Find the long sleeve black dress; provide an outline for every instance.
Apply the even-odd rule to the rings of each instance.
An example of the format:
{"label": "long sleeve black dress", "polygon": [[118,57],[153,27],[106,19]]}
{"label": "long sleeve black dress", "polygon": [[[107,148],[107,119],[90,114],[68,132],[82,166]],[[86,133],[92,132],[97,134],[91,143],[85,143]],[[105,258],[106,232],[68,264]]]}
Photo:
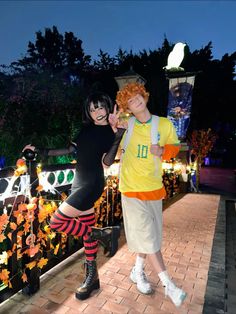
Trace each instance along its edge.
{"label": "long sleeve black dress", "polygon": [[87,210],[93,207],[95,203],[101,195],[104,189],[105,184],[103,167],[102,164],[102,156],[109,151],[115,139],[115,135],[110,125],[98,125],[92,124],[82,128],[75,142],[77,145],[77,162],[75,176],[72,185],[71,195],[66,199],[66,203],[81,211]]}

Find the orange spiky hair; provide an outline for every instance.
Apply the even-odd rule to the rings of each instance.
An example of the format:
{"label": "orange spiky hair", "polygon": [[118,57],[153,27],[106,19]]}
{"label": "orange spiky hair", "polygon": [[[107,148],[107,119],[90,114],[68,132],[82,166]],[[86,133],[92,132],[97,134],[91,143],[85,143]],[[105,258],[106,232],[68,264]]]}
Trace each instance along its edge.
{"label": "orange spiky hair", "polygon": [[130,83],[126,85],[119,91],[118,92],[116,98],[116,102],[121,110],[122,108],[124,112],[127,111],[128,104],[128,100],[138,94],[139,94],[148,102],[149,94],[144,87],[145,86],[139,83]]}

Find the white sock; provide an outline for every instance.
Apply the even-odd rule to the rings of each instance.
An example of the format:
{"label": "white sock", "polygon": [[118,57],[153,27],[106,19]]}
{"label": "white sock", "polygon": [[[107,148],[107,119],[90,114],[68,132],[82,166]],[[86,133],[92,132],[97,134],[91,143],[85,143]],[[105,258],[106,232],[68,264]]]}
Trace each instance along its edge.
{"label": "white sock", "polygon": [[158,274],[158,275],[161,281],[163,286],[166,286],[168,282],[169,283],[172,282],[169,276],[167,271],[166,270],[161,272]]}
{"label": "white sock", "polygon": [[135,265],[135,270],[137,271],[141,271],[145,268],[144,267],[145,258],[141,257],[142,256],[137,255]]}

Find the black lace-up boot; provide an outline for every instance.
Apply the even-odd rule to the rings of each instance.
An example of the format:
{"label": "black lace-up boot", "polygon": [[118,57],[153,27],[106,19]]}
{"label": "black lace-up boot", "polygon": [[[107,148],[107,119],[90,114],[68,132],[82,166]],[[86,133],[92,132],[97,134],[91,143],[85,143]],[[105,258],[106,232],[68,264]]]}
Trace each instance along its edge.
{"label": "black lace-up boot", "polygon": [[86,277],[83,283],[77,290],[75,294],[77,299],[82,300],[84,300],[88,298],[92,292],[93,291],[100,288],[100,284],[99,280],[98,275],[96,260],[92,260],[94,261],[87,261],[85,262],[86,270]]}
{"label": "black lace-up boot", "polygon": [[92,227],[92,231],[90,235],[90,236],[93,240],[97,240],[101,243],[104,248],[104,254],[109,257],[110,257],[114,256],[118,249],[118,240],[120,236],[120,227],[118,226],[112,226],[110,227],[100,228]]}

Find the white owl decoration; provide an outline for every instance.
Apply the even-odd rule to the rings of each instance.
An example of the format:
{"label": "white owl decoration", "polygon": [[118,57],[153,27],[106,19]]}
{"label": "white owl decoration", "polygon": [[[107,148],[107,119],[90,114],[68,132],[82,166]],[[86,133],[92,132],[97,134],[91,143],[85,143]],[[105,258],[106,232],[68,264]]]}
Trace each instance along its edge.
{"label": "white owl decoration", "polygon": [[173,68],[180,68],[181,70],[180,66],[183,60],[184,56],[184,48],[186,45],[186,44],[179,42],[177,43],[176,43],[173,49],[170,53],[167,60],[167,64],[163,69],[169,70]]}

